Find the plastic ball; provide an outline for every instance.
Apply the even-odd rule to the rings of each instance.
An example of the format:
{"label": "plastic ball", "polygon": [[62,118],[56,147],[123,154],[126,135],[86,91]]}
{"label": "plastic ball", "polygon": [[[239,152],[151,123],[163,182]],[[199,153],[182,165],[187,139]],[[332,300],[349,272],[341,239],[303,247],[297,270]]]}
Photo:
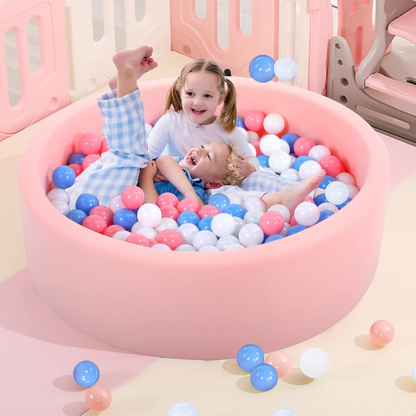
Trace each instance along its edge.
{"label": "plastic ball", "polygon": [[238,237],[239,232],[244,225],[246,224],[243,219],[242,219],[239,217],[234,217],[236,224],[236,228],[234,232],[233,233],[234,236]]}
{"label": "plastic ball", "polygon": [[294,147],[294,152],[298,157],[301,156],[308,156],[309,152],[315,145],[315,143],[311,138],[303,136],[304,137],[299,137],[299,139],[295,142]]}
{"label": "plastic ball", "polygon": [[274,134],[278,134],[284,129],[285,125],[285,121],[283,117],[279,114],[275,113],[269,113],[265,118],[263,124],[264,129],[267,133]]}
{"label": "plastic ball", "polygon": [[156,205],[160,208],[163,206],[170,206],[177,207],[179,201],[178,199],[174,194],[167,192],[160,195],[159,195],[156,201]]}
{"label": "plastic ball", "polygon": [[144,193],[142,189],[136,186],[128,186],[122,191],[121,196],[121,200],[124,206],[129,209],[132,210],[137,209],[143,204],[145,197]]}
{"label": "plastic ball", "polygon": [[193,238],[192,243],[193,246],[199,251],[202,247],[210,245],[212,246],[216,246],[217,242],[217,238],[214,233],[211,232],[206,230],[202,230],[204,231],[198,231]]}
{"label": "plastic ball", "polygon": [[218,208],[219,211],[222,212],[224,211],[226,207],[230,205],[230,201],[228,197],[222,193],[218,193],[213,195],[209,198],[208,205],[212,205]]}
{"label": "plastic ball", "polygon": [[281,137],[281,140],[286,141],[288,144],[290,149],[290,153],[294,152],[294,144],[299,137],[298,135],[291,133],[287,133]]}
{"label": "plastic ball", "polygon": [[86,390],[86,403],[90,410],[101,412],[108,409],[112,402],[112,395],[110,390],[106,386],[100,385],[96,385]]}
{"label": "plastic ball", "polygon": [[336,180],[340,181],[346,184],[347,185],[356,185],[356,182],[354,176],[347,172],[343,172],[338,175],[337,174]]}
{"label": "plastic ball", "polygon": [[351,200],[352,199],[359,193],[359,189],[356,186],[352,185],[346,185],[348,190],[348,196]]}
{"label": "plastic ball", "polygon": [[128,236],[125,240],[126,242],[142,246],[147,247],[149,247],[149,241],[144,235],[137,233],[136,234],[132,234]]}
{"label": "plastic ball", "polygon": [[248,140],[249,138],[248,133],[244,128],[240,127],[236,127],[236,130],[240,131],[242,135],[244,138],[244,140],[248,142],[250,140]]}
{"label": "plastic ball", "polygon": [[282,81],[287,81],[292,79],[296,76],[297,72],[297,66],[296,62],[292,59],[288,57],[280,57],[275,63],[274,68],[274,72],[277,78]]}
{"label": "plastic ball", "polygon": [[283,229],[280,234],[281,235],[285,237],[287,236],[287,234],[291,228],[291,225],[289,223],[285,222]]}
{"label": "plastic ball", "polygon": [[285,407],[286,408],[281,408],[276,411],[271,415],[273,416],[298,416],[298,414],[293,410],[289,408]]}
{"label": "plastic ball", "polygon": [[185,223],[179,227],[177,231],[181,235],[182,243],[183,244],[187,244],[192,245],[194,236],[200,231],[196,225],[192,223]]}
{"label": "plastic ball", "polygon": [[171,406],[168,412],[168,416],[198,416],[198,413],[196,409],[191,403],[185,401],[181,401],[176,403]]}
{"label": "plastic ball", "polygon": [[70,198],[68,193],[63,189],[59,188],[55,188],[48,192],[47,197],[49,201],[53,201],[56,200],[61,201],[67,204],[69,204]]}
{"label": "plastic ball", "polygon": [[122,226],[125,230],[130,231],[132,227],[136,222],[137,220],[137,216],[132,210],[125,208],[119,210],[114,214],[113,218],[113,222],[114,224]]}
{"label": "plastic ball", "polygon": [[230,204],[235,204],[242,205],[244,204],[244,200],[242,196],[237,193],[234,192],[232,193],[227,194],[228,198],[229,198]]}
{"label": "plastic ball", "polygon": [[257,224],[251,223],[243,226],[240,230],[238,236],[240,242],[243,246],[248,247],[254,246],[262,244],[264,238],[264,234],[261,228]]}
{"label": "plastic ball", "polygon": [[227,246],[224,250],[225,251],[232,251],[236,250],[245,249],[245,247],[240,244],[231,244]]}
{"label": "plastic ball", "polygon": [[290,372],[292,368],[292,363],[290,358],[288,354],[284,352],[280,351],[276,351],[267,355],[264,362],[271,365],[277,370],[279,379],[286,377]]}
{"label": "plastic ball", "polygon": [[173,206],[169,205],[165,205],[160,207],[162,218],[169,218],[175,220],[176,222],[179,215],[179,211]]}
{"label": "plastic ball", "polygon": [[58,188],[65,189],[70,187],[74,184],[76,177],[74,170],[68,166],[63,165],[63,166],[58,167],[53,171],[52,176],[52,181],[54,185]]}
{"label": "plastic ball", "polygon": [[[139,229],[135,230],[134,231],[135,226],[132,227],[132,232],[143,235],[144,236],[149,240],[155,240],[157,235],[157,233],[154,228],[148,227],[140,227]],[[139,222],[135,224],[140,224]]]}
{"label": "plastic ball", "polygon": [[118,225],[110,225],[112,226],[107,227],[103,234],[103,235],[107,236],[111,238],[118,232],[121,231],[125,231],[124,228]]}
{"label": "plastic ball", "polygon": [[246,130],[247,130],[247,128],[244,122],[244,118],[242,117],[237,117],[236,123],[236,127],[240,127]]}
{"label": "plastic ball", "polygon": [[283,179],[284,178],[294,181],[298,181],[300,180],[299,171],[295,170],[297,169],[290,168],[288,169],[283,170],[280,175]]}
{"label": "plastic ball", "polygon": [[262,83],[268,82],[272,80],[275,76],[274,69],[275,62],[273,58],[267,55],[259,55],[252,59],[249,65],[249,72],[251,77],[256,81]]}
{"label": "plastic ball", "polygon": [[177,230],[179,226],[175,220],[168,218],[162,218],[159,224],[154,228],[155,230],[158,234],[164,230],[169,229],[173,230]]}
{"label": "plastic ball", "polygon": [[277,212],[273,211],[269,211],[264,213],[260,219],[259,224],[260,227],[266,235],[279,234],[283,230],[284,222],[282,215]]}
{"label": "plastic ball", "polygon": [[329,175],[335,177],[340,173],[341,169],[341,163],[337,157],[332,155],[328,155],[321,158],[319,162],[322,168],[325,169],[327,175]]}
{"label": "plastic ball", "polygon": [[309,157],[318,162],[322,159],[322,157],[330,155],[330,151],[326,146],[320,145],[315,145],[315,146],[311,148],[308,154]]}
{"label": "plastic ball", "polygon": [[301,156],[297,158],[296,159],[292,166],[292,168],[299,171],[302,164],[309,160],[313,160],[310,157],[306,156]]}
{"label": "plastic ball", "polygon": [[288,223],[290,220],[290,213],[289,209],[285,206],[280,204],[274,204],[276,205],[272,205],[268,210],[268,211],[272,211],[277,212],[283,217],[284,222]]}
{"label": "plastic ball", "polygon": [[328,210],[334,213],[338,211],[340,210],[335,206],[335,205],[328,202],[324,202],[324,203],[319,204],[318,208],[320,211],[327,210]]}
{"label": "plastic ball", "polygon": [[116,195],[110,200],[109,207],[112,212],[115,213],[119,210],[125,208],[126,208],[122,202],[121,199],[121,195]]}
{"label": "plastic ball", "polygon": [[244,207],[247,211],[255,209],[264,212],[266,212],[267,208],[267,204],[266,203],[263,199],[253,196],[252,197],[248,197],[244,202]]}
{"label": "plastic ball", "polygon": [[283,238],[284,238],[284,236],[280,234],[275,234],[268,236],[264,242],[264,243],[268,243],[279,240]]}
{"label": "plastic ball", "polygon": [[296,208],[294,212],[294,217],[298,224],[308,227],[316,224],[319,219],[320,213],[318,207],[314,204],[310,202],[301,202]]}
{"label": "plastic ball", "polygon": [[224,213],[231,215],[232,217],[236,217],[243,218],[247,211],[244,207],[238,204],[230,204],[224,211]]}
{"label": "plastic ball", "polygon": [[76,209],[79,209],[83,211],[88,215],[89,215],[91,210],[95,207],[99,205],[99,201],[98,200],[94,195],[86,193],[81,195],[77,198],[76,205]]}
{"label": "plastic ball", "polygon": [[107,141],[104,137],[101,143],[100,154],[107,152],[109,150],[109,146]]}
{"label": "plastic ball", "polygon": [[214,217],[204,217],[199,221],[198,226],[197,224],[199,230],[205,230],[212,231],[211,224]]}
{"label": "plastic ball", "polygon": [[59,212],[64,215],[66,215],[69,213],[70,209],[69,205],[66,203],[62,201],[56,200],[52,201],[51,200],[51,205]]}
{"label": "plastic ball", "polygon": [[83,387],[90,387],[97,383],[100,376],[100,372],[98,366],[94,362],[87,360],[79,362],[74,368],[73,371],[73,377],[76,383]]}
{"label": "plastic ball", "polygon": [[248,211],[247,211],[243,219],[246,224],[253,223],[259,224],[259,222],[261,218],[264,213],[263,211],[256,209],[252,209]]}
{"label": "plastic ball", "polygon": [[104,232],[107,227],[107,223],[104,218],[98,215],[90,215],[85,218],[85,219],[82,224],[82,226],[98,233],[101,234]]}
{"label": "plastic ball", "polygon": [[140,223],[147,227],[151,227],[151,228],[156,226],[160,223],[162,216],[160,208],[156,204],[144,203],[139,209],[137,213],[137,218]]}
{"label": "plastic ball", "polygon": [[214,206],[210,205],[205,205],[199,210],[198,215],[201,218],[199,219],[203,219],[205,217],[213,217],[219,214],[220,212],[218,208]]}
{"label": "plastic ball", "polygon": [[79,152],[75,152],[77,153],[73,153],[69,158],[67,163],[68,165],[73,164],[77,164],[82,166],[83,161],[86,156],[86,154]]}
{"label": "plastic ball", "polygon": [[[313,200],[316,206],[317,204],[318,208],[320,205],[324,203],[328,203],[329,202],[326,197],[325,192],[314,197]],[[332,203],[331,205],[333,205]]]}
{"label": "plastic ball", "polygon": [[258,162],[259,160],[259,165],[264,168],[269,167],[269,163],[268,162],[269,158],[265,155],[259,155],[261,156],[257,156]]}
{"label": "plastic ball", "polygon": [[[276,151],[281,150],[281,146],[279,137],[273,134],[267,134],[261,138],[260,144],[260,148],[263,155],[271,157],[270,156],[271,154]],[[270,165],[270,160],[269,162],[269,167]]]}
{"label": "plastic ball", "polygon": [[294,225],[288,230],[286,235],[289,236],[296,234],[306,229],[307,229],[307,227],[302,225]]}
{"label": "plastic ball", "polygon": [[328,354],[323,350],[319,348],[312,348],[307,350],[301,355],[299,364],[302,372],[308,377],[313,378],[317,378],[321,377],[326,374],[329,369],[330,365],[330,360]]}
{"label": "plastic ball", "polygon": [[291,159],[293,159],[292,164],[295,159],[296,158],[292,155],[290,155],[290,148],[289,144],[285,141],[284,140],[280,140],[281,148],[281,150],[285,152],[286,153],[291,156]]}
{"label": "plastic ball", "polygon": [[185,198],[179,202],[176,208],[177,208],[180,214],[187,211],[191,211],[195,213],[198,213],[200,208],[199,204],[195,199],[189,198]]}
{"label": "plastic ball", "polygon": [[100,152],[101,146],[102,144],[100,139],[96,134],[92,133],[86,133],[79,138],[79,143],[78,141],[80,151],[86,155],[94,154],[98,154]]}
{"label": "plastic ball", "polygon": [[245,125],[246,125],[248,130],[256,132],[262,129],[265,116],[263,112],[255,110],[253,110],[248,112],[244,119]]}
{"label": "plastic ball", "polygon": [[126,230],[122,230],[115,233],[112,238],[116,240],[123,241],[125,241],[132,233]]}
{"label": "plastic ball", "polygon": [[106,222],[108,227],[109,226],[113,224],[113,212],[108,208],[104,206],[99,205],[97,206],[92,208],[89,215],[96,215],[101,216]]}
{"label": "plastic ball", "polygon": [[[152,248],[165,251],[172,251],[170,247],[165,244],[161,243],[157,243],[156,241],[156,244],[150,246],[152,247]],[[149,242],[150,244],[150,241]]]}
{"label": "plastic ball", "polygon": [[272,153],[269,158],[269,164],[271,169],[275,172],[280,174],[282,172],[291,167],[292,163],[290,156],[285,152],[281,150],[277,150]]}
{"label": "plastic ball", "polygon": [[332,182],[336,181],[337,180],[333,177],[329,175],[326,175],[321,181],[319,185],[319,188],[325,190],[328,185]]}
{"label": "plastic ball", "polygon": [[383,346],[388,344],[394,339],[395,331],[393,325],[389,322],[385,320],[380,320],[373,323],[370,329],[370,336],[373,342],[378,345]]}
{"label": "plastic ball", "polygon": [[176,248],[175,251],[180,252],[197,252],[197,251],[192,245],[186,244],[182,244]]}
{"label": "plastic ball", "polygon": [[80,225],[82,225],[82,224],[86,217],[87,219],[87,215],[84,211],[77,209],[76,209],[69,211],[66,215],[66,217]]}
{"label": "plastic ball", "polygon": [[351,198],[346,198],[348,199],[344,202],[340,204],[337,204],[336,206],[339,210],[343,208],[351,202]]}
{"label": "plastic ball", "polygon": [[312,160],[304,162],[300,167],[299,170],[299,176],[302,180],[314,175],[315,174],[321,171],[322,169],[319,163],[313,160]]}
{"label": "plastic ball", "polygon": [[278,374],[275,368],[269,364],[264,364],[259,365],[253,369],[250,376],[250,380],[252,384],[257,390],[262,391],[268,391],[275,387],[278,381]]}
{"label": "plastic ball", "polygon": [[237,354],[237,363],[243,371],[250,372],[256,367],[264,362],[264,354],[262,349],[258,346],[254,344],[248,344],[242,347],[241,347]]}
{"label": "plastic ball", "polygon": [[339,181],[334,181],[327,185],[325,192],[326,199],[331,203],[335,205],[338,205],[343,203],[347,200],[349,196],[349,192],[347,187],[348,186],[343,183]]}
{"label": "plastic ball", "polygon": [[68,167],[72,168],[74,171],[77,178],[83,171],[82,165],[76,164],[69,164]]}
{"label": "plastic ball", "polygon": [[156,239],[157,243],[167,245],[171,250],[175,250],[175,249],[182,244],[181,235],[176,230],[170,229],[166,229],[162,231],[157,235]]}
{"label": "plastic ball", "polygon": [[200,252],[216,252],[221,251],[215,246],[206,246],[202,247],[199,251]]}
{"label": "plastic ball", "polygon": [[220,251],[224,251],[225,249],[231,245],[235,244],[239,244],[239,242],[238,238],[233,235],[227,235],[219,238],[219,239],[217,242],[217,247]]}
{"label": "plastic ball", "polygon": [[248,143],[253,143],[258,141],[259,139],[259,134],[253,131],[247,131],[247,139]]}
{"label": "plastic ball", "polygon": [[184,211],[178,216],[177,221],[178,225],[180,226],[186,223],[190,223],[195,225],[197,226],[200,220],[198,214],[192,211]]}
{"label": "plastic ball", "polygon": [[[317,223],[321,222],[326,219],[333,215],[334,213],[334,212],[327,210],[321,210],[318,212],[320,212],[319,218],[317,222]],[[319,210],[319,208],[317,209]]]}
{"label": "plastic ball", "polygon": [[230,235],[234,232],[236,225],[234,218],[230,215],[226,213],[220,213],[214,217],[211,223],[211,228],[213,233],[218,237],[222,237],[226,235]]}
{"label": "plastic ball", "polygon": [[89,154],[84,158],[82,166],[83,170],[87,169],[90,166],[95,162],[99,160],[102,157],[98,154]]}

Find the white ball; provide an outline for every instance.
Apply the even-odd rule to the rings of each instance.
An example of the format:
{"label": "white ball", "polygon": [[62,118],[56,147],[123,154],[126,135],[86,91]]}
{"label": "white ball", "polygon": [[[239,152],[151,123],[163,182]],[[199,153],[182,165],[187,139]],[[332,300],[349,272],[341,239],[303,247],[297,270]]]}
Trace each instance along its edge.
{"label": "white ball", "polygon": [[279,114],[275,113],[271,113],[266,116],[263,122],[263,126],[266,132],[272,134],[277,134],[281,132],[284,128],[285,126],[285,121],[283,117]]}
{"label": "white ball", "polygon": [[53,200],[52,202],[51,200],[51,205],[62,214],[65,215],[70,211],[70,208],[68,204],[63,201],[57,200]]}
{"label": "white ball", "polygon": [[63,189],[59,188],[55,188],[48,192],[47,197],[49,200],[50,201],[57,201],[55,200],[61,201],[67,204],[69,204],[70,200],[69,194]]}
{"label": "white ball", "polygon": [[[281,150],[288,154],[290,153],[290,148],[289,143],[284,140],[282,140],[280,141],[281,147],[280,151]],[[292,156],[294,160],[296,159]]]}
{"label": "white ball", "polygon": [[320,211],[316,205],[310,202],[301,202],[296,208],[294,212],[294,216],[296,221],[301,225],[308,227],[316,224],[319,219],[320,215]]}
{"label": "white ball", "polygon": [[292,168],[295,161],[296,161],[296,157],[292,155],[290,155],[291,161],[290,169],[291,168]]}
{"label": "white ball", "polygon": [[131,229],[131,233],[137,233],[137,232],[140,228],[144,228],[143,224],[141,224],[141,223],[137,221],[138,222],[134,223]]}
{"label": "white ball", "polygon": [[285,407],[286,408],[281,408],[276,411],[271,415],[273,416],[298,416],[296,412],[289,408]]}
{"label": "white ball", "polygon": [[190,223],[185,223],[180,226],[177,231],[178,231],[181,237],[182,244],[187,244],[192,245],[194,236],[200,231],[198,227],[194,224]]}
{"label": "white ball", "polygon": [[282,57],[277,60],[276,61],[274,65],[274,71],[277,78],[282,81],[287,81],[292,79],[296,76],[297,72],[297,66],[296,62],[292,59],[288,57]]}
{"label": "white ball", "polygon": [[254,209],[260,210],[264,212],[266,212],[267,208],[267,205],[263,199],[253,196],[252,197],[248,197],[244,202],[244,208],[248,211]]}
{"label": "white ball", "polygon": [[112,212],[115,213],[119,210],[125,208],[126,208],[122,202],[121,199],[121,195],[116,195],[110,200],[109,207]]}
{"label": "white ball", "polygon": [[246,248],[242,245],[237,243],[238,244],[232,244],[226,247],[224,251],[231,251],[243,249]]}
{"label": "white ball", "polygon": [[221,213],[213,217],[211,224],[212,231],[216,236],[221,237],[228,235],[230,235],[234,232],[236,225],[234,218],[230,215],[226,213]]}
{"label": "white ball", "polygon": [[347,172],[343,172],[339,174],[336,177],[337,180],[342,182],[346,184],[347,185],[355,185],[356,183],[354,176]]}
{"label": "white ball", "polygon": [[269,165],[271,169],[277,173],[281,173],[285,170],[290,168],[292,163],[290,155],[289,155],[285,152],[281,150],[277,150],[273,152],[272,153],[269,158]]}
{"label": "white ball", "polygon": [[[141,227],[136,230],[133,231],[133,225],[131,232],[132,230],[132,233],[142,234],[143,235],[150,240],[151,239],[155,240],[157,236],[157,232],[152,228],[148,227]],[[134,225],[139,224],[141,223],[137,223]]]}
{"label": "white ball", "polygon": [[118,232],[114,234],[112,238],[121,241],[125,241],[128,236],[132,234],[128,231],[124,230],[120,231],[118,231]]}
{"label": "white ball", "polygon": [[197,250],[191,245],[187,244],[183,244],[179,246],[175,249],[175,251],[184,252],[197,252]]}
{"label": "white ball", "polygon": [[321,171],[322,169],[321,165],[316,161],[312,160],[307,160],[306,162],[302,163],[302,164],[299,169],[299,175],[302,180],[307,178]]}
{"label": "white ball", "polygon": [[242,219],[239,217],[234,217],[236,223],[236,227],[234,232],[233,233],[234,236],[238,237],[239,232],[242,227],[246,224],[243,219]]}
{"label": "white ball", "polygon": [[233,235],[228,235],[221,237],[218,241],[216,246],[220,251],[224,251],[227,247],[233,244],[239,244],[239,241],[237,237]]}
{"label": "white ball", "polygon": [[162,231],[166,229],[178,230],[178,225],[176,221],[170,218],[162,218],[159,224],[155,227],[155,231],[159,234]]}
{"label": "white ball", "polygon": [[276,205],[272,205],[268,210],[268,211],[272,211],[277,212],[281,215],[286,223],[289,223],[291,215],[289,210],[286,206],[279,204],[274,204]]}
{"label": "white ball", "polygon": [[152,246],[153,249],[157,249],[167,251],[172,251],[170,247],[164,244],[160,243],[156,244]]}
{"label": "white ball", "polygon": [[307,377],[314,378],[318,378],[326,374],[329,369],[330,365],[330,360],[328,354],[323,350],[319,348],[312,348],[307,350],[301,355],[300,360],[300,366],[301,370]]}
{"label": "white ball", "polygon": [[230,204],[235,204],[242,205],[244,204],[244,200],[242,196],[237,193],[233,193],[235,192],[228,194],[227,195],[230,201]]}
{"label": "white ball", "polygon": [[267,156],[270,156],[274,151],[281,150],[281,141],[279,137],[275,135],[271,134],[267,134],[261,139],[260,144],[260,149],[263,154]]}
{"label": "white ball", "polygon": [[201,252],[216,252],[221,251],[215,246],[204,246],[198,251]]}
{"label": "white ball", "polygon": [[295,170],[297,169],[290,168],[289,169],[285,169],[280,175],[281,177],[295,181],[296,181],[300,180],[299,171]]}
{"label": "white ball", "polygon": [[326,156],[331,154],[329,149],[325,146],[321,145],[314,145],[309,151],[308,156],[314,160],[318,162],[319,162],[322,157]]}
{"label": "white ball", "polygon": [[339,210],[334,204],[327,202],[326,202],[319,205],[318,208],[320,211],[327,210],[331,211],[331,212],[335,213]]}
{"label": "white ball", "polygon": [[252,143],[255,142],[259,140],[259,136],[257,132],[251,131],[247,131],[248,139],[247,138],[248,143]]}
{"label": "white ball", "polygon": [[246,224],[251,223],[257,223],[261,220],[260,219],[264,213],[262,210],[254,209],[247,211],[244,216],[244,221]]}
{"label": "white ball", "polygon": [[356,186],[352,185],[346,185],[348,189],[349,194],[349,198],[353,199],[359,192],[359,190]]}
{"label": "white ball", "polygon": [[257,156],[257,152],[255,147],[250,143],[248,143],[248,145],[254,156]]}
{"label": "white ball", "polygon": [[325,195],[328,202],[332,203],[335,205],[343,204],[348,198],[349,192],[347,187],[348,186],[343,183],[339,181],[334,181],[330,183],[326,187],[325,191]]}
{"label": "white ball", "polygon": [[280,231],[280,235],[285,236],[283,237],[287,236],[287,232],[292,228],[290,224],[285,222],[284,225],[284,226],[281,232]]}
{"label": "white ball", "polygon": [[139,222],[145,226],[153,228],[157,226],[160,222],[162,218],[161,210],[157,205],[149,203],[144,203],[139,209],[137,213],[137,217]]}
{"label": "white ball", "polygon": [[238,239],[239,237],[240,242],[243,246],[248,247],[259,245],[263,242],[264,234],[261,228],[256,224],[251,223],[245,225],[240,229]]}
{"label": "white ball", "polygon": [[247,142],[249,138],[247,131],[243,128],[241,127],[237,127],[235,128],[239,130],[244,137],[244,138]]}
{"label": "white ball", "polygon": [[216,246],[217,242],[217,238],[215,234],[212,232],[207,230],[203,230],[196,233],[193,239],[193,240],[192,244],[199,252],[202,247],[207,246]]}

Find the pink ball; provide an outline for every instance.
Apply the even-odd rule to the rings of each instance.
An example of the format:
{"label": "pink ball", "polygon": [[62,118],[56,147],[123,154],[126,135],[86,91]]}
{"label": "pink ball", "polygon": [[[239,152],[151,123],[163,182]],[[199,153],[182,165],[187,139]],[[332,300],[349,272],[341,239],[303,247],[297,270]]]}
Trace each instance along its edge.
{"label": "pink ball", "polygon": [[332,155],[328,155],[323,157],[322,157],[319,162],[322,168],[326,171],[326,175],[329,175],[335,177],[340,173],[341,169],[341,163],[337,157]]}
{"label": "pink ball", "polygon": [[106,139],[104,137],[101,143],[100,153],[102,153],[100,154],[107,152],[109,149],[108,143]]}
{"label": "pink ball", "polygon": [[142,189],[136,186],[128,186],[122,191],[121,196],[121,200],[124,206],[129,209],[132,210],[137,209],[141,207],[144,201],[145,197],[145,195]]}
{"label": "pink ball", "polygon": [[198,214],[201,220],[202,219],[206,217],[213,217],[219,214],[220,212],[218,208],[212,205],[205,205],[199,210]]}
{"label": "pink ball", "polygon": [[383,346],[388,344],[393,340],[395,333],[393,325],[389,322],[384,320],[380,320],[375,322],[374,322],[370,329],[370,336],[372,340],[375,344]]}
{"label": "pink ball", "polygon": [[246,116],[244,118],[244,122],[247,129],[248,130],[254,131],[256,132],[261,130],[262,129],[265,117],[265,114],[260,111],[254,110],[249,112],[248,112]]}
{"label": "pink ball", "polygon": [[178,205],[179,201],[177,197],[174,194],[167,192],[160,195],[159,196],[156,201],[156,205],[160,208],[163,206],[168,205],[175,207]]}
{"label": "pink ball", "polygon": [[168,205],[163,205],[165,206],[161,206],[160,209],[162,214],[162,218],[170,218],[176,221],[179,215],[179,211],[174,206]]}
{"label": "pink ball", "polygon": [[97,207],[92,208],[89,214],[90,216],[93,215],[97,215],[103,217],[107,224],[107,227],[113,224],[113,212],[108,208],[104,206],[100,205],[96,206]]}
{"label": "pink ball", "polygon": [[181,235],[177,231],[170,229],[166,229],[162,231],[157,235],[156,239],[157,243],[164,244],[168,246],[171,250],[175,250],[178,246],[182,244]]}
{"label": "pink ball", "polygon": [[180,214],[183,212],[187,211],[191,211],[197,213],[199,212],[200,206],[199,208],[199,203],[195,200],[191,198],[186,198],[184,199],[178,203],[177,208]]}
{"label": "pink ball", "polygon": [[292,227],[296,225],[300,225],[299,224],[296,220],[294,216],[290,219],[290,223],[289,221],[290,226],[292,226]]}
{"label": "pink ball", "polygon": [[284,220],[281,214],[274,211],[268,211],[263,214],[260,219],[259,224],[260,227],[266,235],[280,234],[283,229],[284,225]]}
{"label": "pink ball", "polygon": [[77,164],[71,164],[67,166],[71,167],[74,170],[76,177],[79,176],[80,173],[82,173],[83,169],[81,165]]}
{"label": "pink ball", "polygon": [[315,204],[314,200],[308,196],[307,195],[304,199],[304,202],[309,202]]}
{"label": "pink ball", "polygon": [[86,403],[89,408],[94,411],[103,411],[107,409],[111,405],[112,399],[112,395],[110,391],[106,386],[95,384],[95,385],[87,389],[86,394]]}
{"label": "pink ball", "polygon": [[79,146],[80,152],[81,152],[87,155],[94,154],[98,154],[100,151],[102,144],[100,139],[96,134],[92,133],[87,133],[83,135],[82,135],[79,140]]}
{"label": "pink ball", "polygon": [[102,217],[98,215],[89,215],[89,216],[85,218],[82,225],[87,228],[98,233],[103,234],[107,227],[107,223],[105,219]]}
{"label": "pink ball", "polygon": [[260,148],[260,141],[257,141],[250,144],[255,148],[256,152],[256,156],[258,156],[263,155],[263,154]]}
{"label": "pink ball", "polygon": [[277,351],[270,354],[266,357],[264,362],[273,366],[277,370],[278,374],[278,378],[281,379],[287,376],[290,372],[292,368],[292,364],[289,355],[281,351]]}
{"label": "pink ball", "polygon": [[82,165],[83,170],[84,170],[90,166],[91,164],[100,159],[101,156],[98,154],[88,154],[84,159]]}
{"label": "pink ball", "polygon": [[121,231],[125,231],[124,227],[123,227],[119,225],[110,225],[110,226],[106,228],[103,234],[111,238],[118,232]]}
{"label": "pink ball", "polygon": [[131,243],[143,246],[148,247],[150,246],[149,243],[148,239],[143,235],[141,234],[132,234],[128,236],[125,241]]}
{"label": "pink ball", "polygon": [[301,156],[308,156],[309,152],[315,145],[315,143],[311,138],[303,136],[304,137],[300,137],[295,141],[294,146],[294,152],[298,157]]}

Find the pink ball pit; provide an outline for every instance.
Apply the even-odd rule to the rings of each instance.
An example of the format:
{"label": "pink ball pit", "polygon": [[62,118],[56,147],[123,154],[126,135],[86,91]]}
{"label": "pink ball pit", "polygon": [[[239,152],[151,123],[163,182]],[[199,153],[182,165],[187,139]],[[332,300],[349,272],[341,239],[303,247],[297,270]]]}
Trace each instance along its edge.
{"label": "pink ball pit", "polygon": [[[379,255],[389,177],[389,165],[387,152],[379,137],[367,123],[341,105],[314,93],[275,83],[260,84],[250,79],[234,78],[238,93],[239,115],[243,116],[250,110],[281,113],[288,123],[290,132],[308,136],[329,147],[355,177],[361,191],[350,204],[334,216],[311,228],[288,238],[245,250],[214,253],[163,252],[118,241],[95,233],[72,222],[55,210],[46,197],[53,168],[66,163],[69,154],[75,150],[74,139],[87,132],[101,132],[102,122],[95,97],[84,99],[56,113],[46,121],[29,143],[21,158],[19,177],[28,266],[37,290],[47,305],[68,323],[93,337],[109,344],[147,355],[189,359],[223,359],[235,357],[240,347],[248,343],[256,343],[266,352],[278,350],[308,339],[332,326],[352,310],[366,292],[376,271]],[[174,79],[165,79],[140,84],[147,122],[153,123],[160,116],[166,92]]]}

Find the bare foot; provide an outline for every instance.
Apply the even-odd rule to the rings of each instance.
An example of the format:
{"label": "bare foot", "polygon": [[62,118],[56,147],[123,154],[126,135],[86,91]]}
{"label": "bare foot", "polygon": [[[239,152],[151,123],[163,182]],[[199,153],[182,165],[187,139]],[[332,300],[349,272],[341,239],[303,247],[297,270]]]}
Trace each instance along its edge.
{"label": "bare foot", "polygon": [[287,188],[280,192],[270,193],[263,196],[268,208],[272,205],[276,204],[280,204],[285,205],[289,210],[292,217],[295,207],[300,204],[305,198],[308,194],[318,187],[320,183],[326,174],[325,170],[321,170],[321,171],[310,177],[303,180],[288,188]]}

